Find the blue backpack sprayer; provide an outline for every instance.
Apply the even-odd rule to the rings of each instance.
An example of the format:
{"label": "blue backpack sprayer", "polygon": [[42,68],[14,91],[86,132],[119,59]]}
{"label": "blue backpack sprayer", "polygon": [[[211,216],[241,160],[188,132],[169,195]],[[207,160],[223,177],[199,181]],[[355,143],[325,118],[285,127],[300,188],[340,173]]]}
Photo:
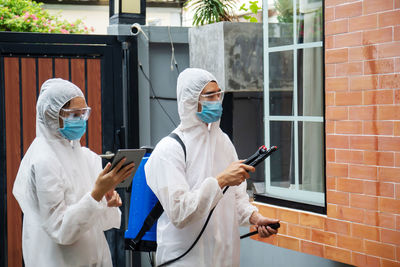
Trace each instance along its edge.
{"label": "blue backpack sprayer", "polygon": [[[147,185],[144,171],[144,167],[151,153],[146,153],[141,162],[132,182],[132,188],[129,218],[128,229],[125,234],[125,248],[134,251],[144,251],[148,252],[152,251],[156,251],[157,246],[156,239],[156,222],[163,212],[163,207],[149,187]],[[273,146],[269,149],[262,145],[254,154],[243,163],[252,166],[256,166],[277,150],[277,146]],[[204,231],[214,210],[213,208],[207,217],[206,221],[197,237],[187,251],[178,257],[168,261],[158,266],[164,266],[176,261],[183,257],[194,247]],[[169,136],[177,141],[182,147],[186,160],[186,148],[183,142],[177,134],[171,133]],[[241,239],[258,233],[258,231],[254,231],[240,237]],[[280,223],[267,225],[274,229],[279,229]],[[228,190],[229,186],[228,186],[223,190],[223,194]]]}

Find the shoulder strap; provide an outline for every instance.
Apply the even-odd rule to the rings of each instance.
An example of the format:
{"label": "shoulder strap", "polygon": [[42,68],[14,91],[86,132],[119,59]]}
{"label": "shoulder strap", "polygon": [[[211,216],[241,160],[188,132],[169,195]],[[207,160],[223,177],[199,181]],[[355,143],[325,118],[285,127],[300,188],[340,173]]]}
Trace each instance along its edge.
{"label": "shoulder strap", "polygon": [[170,137],[176,140],[181,146],[183,150],[185,158],[185,162],[186,160],[186,149],[185,145],[180,137],[176,133],[172,132],[169,134],[169,138]]}

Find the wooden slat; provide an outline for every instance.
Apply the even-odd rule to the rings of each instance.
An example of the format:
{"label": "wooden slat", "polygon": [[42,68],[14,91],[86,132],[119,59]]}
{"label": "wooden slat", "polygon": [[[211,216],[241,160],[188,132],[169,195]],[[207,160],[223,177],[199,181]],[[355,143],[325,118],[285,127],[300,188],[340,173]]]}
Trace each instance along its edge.
{"label": "wooden slat", "polygon": [[21,58],[21,73],[22,95],[22,109],[23,131],[23,147],[24,155],[36,135],[36,128],[35,130],[36,123],[35,118],[36,120],[36,64],[34,58]]}
{"label": "wooden slat", "polygon": [[[71,59],[71,81],[80,88],[83,92],[85,95],[85,63],[84,59]],[[86,133],[81,139],[81,145],[83,146],[87,146],[86,141]]]}
{"label": "wooden slat", "polygon": [[22,266],[22,218],[20,208],[12,193],[12,190],[14,182],[21,159],[20,146],[20,108],[19,85],[19,63],[18,58],[4,58],[5,94],[6,147],[7,185],[7,230],[8,266],[13,267],[17,267]]}
{"label": "wooden slat", "polygon": [[102,152],[102,133],[101,104],[101,63],[100,59],[88,59],[87,62],[87,71],[88,75],[87,79],[88,89],[88,93],[87,98],[88,104],[92,109],[91,116],[88,122],[88,145],[91,150],[99,154],[103,153]]}
{"label": "wooden slat", "polygon": [[55,78],[61,78],[67,80],[69,80],[69,60],[64,58],[56,58],[54,63],[55,65]]}
{"label": "wooden slat", "polygon": [[39,58],[38,61],[38,83],[40,88],[44,82],[49,79],[53,77],[52,59],[50,58]]}

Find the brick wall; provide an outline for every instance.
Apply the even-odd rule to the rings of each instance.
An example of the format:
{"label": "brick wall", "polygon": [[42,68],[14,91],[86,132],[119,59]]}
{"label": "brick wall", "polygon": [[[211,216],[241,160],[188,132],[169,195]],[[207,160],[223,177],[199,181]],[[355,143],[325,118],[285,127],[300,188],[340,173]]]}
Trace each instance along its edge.
{"label": "brick wall", "polygon": [[260,241],[358,266],[400,266],[400,0],[367,0],[361,1],[325,0],[325,67],[326,79],[325,84],[326,104],[326,163],[327,215],[324,216],[266,205],[258,205],[262,214],[271,217],[280,218],[282,227],[278,236]]}

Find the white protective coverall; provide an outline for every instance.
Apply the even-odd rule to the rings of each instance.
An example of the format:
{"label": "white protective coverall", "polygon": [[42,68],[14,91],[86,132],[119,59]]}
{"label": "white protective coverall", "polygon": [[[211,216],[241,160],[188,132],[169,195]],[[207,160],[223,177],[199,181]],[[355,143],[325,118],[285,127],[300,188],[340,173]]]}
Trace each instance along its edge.
{"label": "white protective coverall", "polygon": [[178,142],[170,137],[165,137],[158,143],[145,166],[146,179],[149,186],[160,201],[165,211],[159,219],[157,226],[157,245],[156,261],[158,265],[181,255],[189,248],[198,235],[210,211],[215,208],[208,225],[202,236],[196,245],[186,256],[175,262],[170,266],[240,266],[240,246],[239,225],[249,225],[249,216],[258,209],[249,203],[249,197],[246,192],[246,181],[239,185],[230,187],[224,195],[215,177],[225,169],[229,164],[238,159],[234,146],[227,135],[220,129],[218,121],[207,126],[196,116],[199,96],[204,87],[211,81],[216,81],[215,77],[207,71],[193,68],[184,71],[178,76],[177,89],[178,111],[182,123],[173,131],[179,135],[186,147],[187,154],[186,161],[182,147]]}
{"label": "white protective coverall", "polygon": [[26,267],[65,266],[112,266],[110,251],[103,231],[120,227],[121,213],[118,208],[109,208],[104,198],[99,203],[91,197],[91,192],[98,176],[102,169],[101,158],[95,153],[80,145],[79,141],[70,141],[64,138],[58,133],[59,123],[59,112],[63,105],[73,98],[78,97],[83,97],[81,90],[70,82],[60,79],[49,79],[43,85],[37,102],[36,125],[36,137],[23,158],[13,188],[13,193],[19,204],[24,214],[23,225],[23,255]]}

